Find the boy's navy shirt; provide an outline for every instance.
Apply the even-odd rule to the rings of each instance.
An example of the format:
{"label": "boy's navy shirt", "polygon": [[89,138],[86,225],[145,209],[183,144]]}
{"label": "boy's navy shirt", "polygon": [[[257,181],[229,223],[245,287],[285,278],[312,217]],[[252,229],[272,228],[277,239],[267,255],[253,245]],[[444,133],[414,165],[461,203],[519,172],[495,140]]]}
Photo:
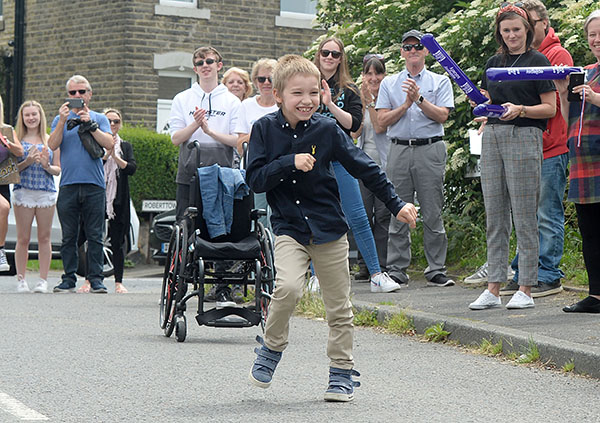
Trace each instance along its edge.
{"label": "boy's navy shirt", "polygon": [[[338,188],[331,162],[338,160],[350,174],[359,179],[378,197],[395,217],[406,203],[399,199],[385,174],[373,160],[354,144],[333,119],[315,113],[308,121],[300,121],[293,130],[280,110],[264,116],[254,123],[251,133],[246,178],[248,184],[254,192],[266,192],[268,203],[272,209],[271,222],[275,235],[289,235],[302,245],[327,243],[338,239],[349,230],[341,207]],[[307,173],[295,168],[295,154],[311,153],[316,159],[313,169]]]}

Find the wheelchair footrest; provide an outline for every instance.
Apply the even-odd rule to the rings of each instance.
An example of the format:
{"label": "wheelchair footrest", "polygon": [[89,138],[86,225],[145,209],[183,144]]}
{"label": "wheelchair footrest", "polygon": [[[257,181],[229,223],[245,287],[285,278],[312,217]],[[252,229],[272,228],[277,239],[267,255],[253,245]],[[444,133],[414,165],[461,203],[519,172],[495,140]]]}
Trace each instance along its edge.
{"label": "wheelchair footrest", "polygon": [[226,307],[221,309],[212,309],[207,311],[202,314],[197,314],[196,319],[199,325],[202,325],[218,327],[247,327],[259,325],[261,318],[259,314],[243,307]]}

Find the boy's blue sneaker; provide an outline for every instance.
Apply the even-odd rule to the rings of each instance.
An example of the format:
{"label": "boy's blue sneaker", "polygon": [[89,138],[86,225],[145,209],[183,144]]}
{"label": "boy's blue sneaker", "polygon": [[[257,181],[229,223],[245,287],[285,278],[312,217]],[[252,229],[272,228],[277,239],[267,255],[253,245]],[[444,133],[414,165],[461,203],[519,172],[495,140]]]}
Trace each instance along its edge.
{"label": "boy's blue sneaker", "polygon": [[102,282],[98,281],[90,281],[91,287],[90,292],[92,293],[96,293],[105,294],[108,292],[106,287],[104,286]]}
{"label": "boy's blue sneaker", "polygon": [[53,292],[56,293],[62,293],[75,292],[75,285],[74,283],[63,280],[61,283],[53,288]]}
{"label": "boy's blue sneaker", "polygon": [[360,376],[359,372],[353,369],[342,369],[330,367],[329,376],[329,385],[324,396],[325,401],[348,402],[354,400],[353,392],[355,387],[360,387],[360,382],[352,380],[352,376]]}
{"label": "boy's blue sneaker", "polygon": [[282,356],[282,352],[279,352],[271,350],[265,346],[263,338],[257,335],[256,339],[262,346],[254,350],[257,355],[257,357],[254,363],[249,376],[250,381],[257,386],[263,388],[268,388],[271,383],[273,374]]}

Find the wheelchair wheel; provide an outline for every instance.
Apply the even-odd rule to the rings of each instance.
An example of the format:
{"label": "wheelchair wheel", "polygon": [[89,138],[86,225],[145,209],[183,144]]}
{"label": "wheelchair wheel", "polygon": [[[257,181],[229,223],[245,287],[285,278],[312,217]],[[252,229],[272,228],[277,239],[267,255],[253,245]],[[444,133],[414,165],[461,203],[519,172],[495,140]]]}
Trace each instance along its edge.
{"label": "wheelchair wheel", "polygon": [[185,282],[182,274],[186,264],[187,240],[187,228],[185,223],[178,223],[175,227],[171,236],[165,268],[161,293],[161,305],[160,316],[161,326],[164,330],[165,336],[170,337],[175,327],[175,322],[174,318],[178,311],[176,310],[178,301],[182,298],[182,294],[186,290],[181,288]]}
{"label": "wheelchair wheel", "polygon": [[272,237],[270,231],[263,226],[259,221],[258,223],[258,230],[260,238],[262,251],[261,276],[261,280],[259,298],[259,310],[261,317],[261,327],[264,333],[266,321],[268,316],[268,311],[271,300],[274,287],[275,276],[274,257]]}
{"label": "wheelchair wheel", "polygon": [[178,342],[184,342],[186,335],[187,332],[186,319],[184,315],[182,315],[176,318],[175,333],[176,338]]}

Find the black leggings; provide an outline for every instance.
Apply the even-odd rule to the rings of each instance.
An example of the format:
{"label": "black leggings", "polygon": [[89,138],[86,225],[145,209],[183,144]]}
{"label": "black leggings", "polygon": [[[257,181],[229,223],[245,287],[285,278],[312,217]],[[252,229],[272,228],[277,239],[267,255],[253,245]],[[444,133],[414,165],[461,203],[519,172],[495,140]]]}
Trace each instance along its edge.
{"label": "black leggings", "polygon": [[125,237],[125,231],[126,227],[124,223],[110,220],[108,222],[108,235],[111,240],[111,248],[113,255],[114,274],[115,282],[122,282],[124,269],[124,250],[123,246]]}
{"label": "black leggings", "polygon": [[600,295],[600,221],[597,219],[600,214],[600,203],[584,204],[579,204],[575,203],[576,208],[579,228],[582,238],[582,246],[584,261],[588,275],[589,285],[589,295]]}

